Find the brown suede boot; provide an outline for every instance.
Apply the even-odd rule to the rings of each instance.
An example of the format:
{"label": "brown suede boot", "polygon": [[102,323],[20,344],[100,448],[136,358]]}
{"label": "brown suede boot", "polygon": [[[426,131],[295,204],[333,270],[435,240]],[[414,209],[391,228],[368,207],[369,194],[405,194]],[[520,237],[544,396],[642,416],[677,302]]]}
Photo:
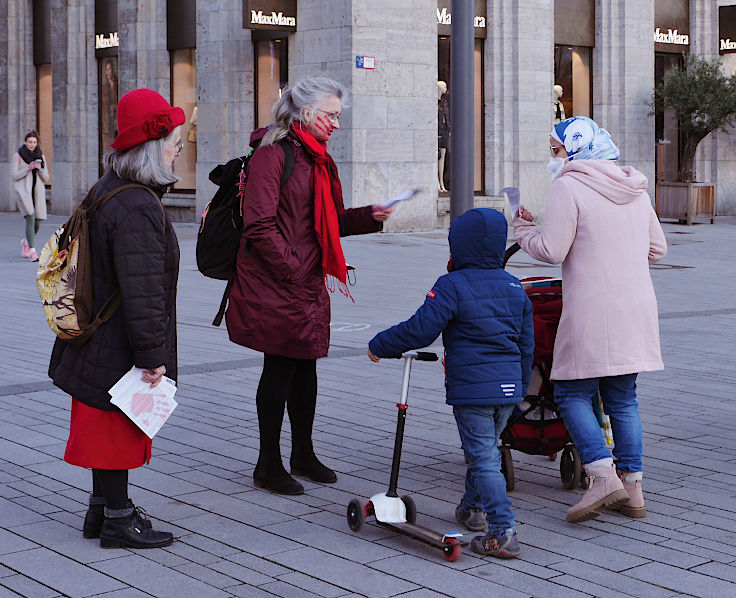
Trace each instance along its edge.
{"label": "brown suede boot", "polygon": [[622,515],[633,518],[643,518],[646,514],[645,503],[642,490],[641,480],[633,482],[626,482],[626,476],[627,472],[617,470],[617,474],[629,496],[629,500],[611,508],[620,512]]}
{"label": "brown suede boot", "polygon": [[580,501],[567,511],[566,522],[581,522],[598,517],[605,508],[611,508],[630,499],[624,487],[622,482],[616,474],[615,467],[611,466],[610,468],[604,468],[587,471],[588,477],[588,488]]}

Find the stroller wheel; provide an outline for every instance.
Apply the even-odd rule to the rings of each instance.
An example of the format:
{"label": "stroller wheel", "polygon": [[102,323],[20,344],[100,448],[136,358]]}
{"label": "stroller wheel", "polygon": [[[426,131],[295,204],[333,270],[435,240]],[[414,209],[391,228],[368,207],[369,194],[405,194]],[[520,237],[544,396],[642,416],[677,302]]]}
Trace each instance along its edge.
{"label": "stroller wheel", "polygon": [[582,465],[580,457],[574,445],[569,445],[564,448],[560,457],[560,472],[561,478],[564,488],[570,490],[576,488],[580,483],[582,472]]}
{"label": "stroller wheel", "polygon": [[500,447],[501,459],[501,470],[506,481],[506,488],[507,492],[513,491],[515,487],[515,483],[514,468],[510,448],[506,446]]}

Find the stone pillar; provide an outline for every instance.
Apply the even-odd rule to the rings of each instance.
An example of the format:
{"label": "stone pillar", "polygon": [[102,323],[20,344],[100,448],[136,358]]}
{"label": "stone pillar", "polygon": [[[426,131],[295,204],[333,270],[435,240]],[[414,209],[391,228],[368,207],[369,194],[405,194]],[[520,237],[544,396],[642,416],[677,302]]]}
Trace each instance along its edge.
{"label": "stone pillar", "polygon": [[654,117],[650,114],[654,80],[654,1],[624,2],[617,0],[596,0],[596,42],[593,60],[594,118],[603,127],[608,130],[621,153],[620,165],[632,165],[645,174],[649,181],[649,194],[654,201],[654,158],[655,128]]}
{"label": "stone pillar", "polygon": [[118,0],[119,39],[120,43],[118,56],[119,88],[120,96],[133,89],[144,87],[157,91],[169,100],[171,95],[170,82],[170,60],[167,48],[166,0]]}
{"label": "stone pillar", "polygon": [[11,157],[22,143],[26,132],[36,127],[36,80],[33,59],[32,32],[32,0],[19,0],[0,3],[0,139],[5,139],[0,146],[0,211],[14,211],[16,207],[12,189],[13,185],[10,174],[10,165]]}
{"label": "stone pillar", "polygon": [[250,31],[242,28],[242,0],[211,0],[197,3],[197,100],[198,104],[197,149],[197,169],[196,220],[217,189],[208,179],[209,173],[216,165],[246,153],[249,148],[249,136],[255,122],[254,109],[254,76],[253,53]]}
{"label": "stone pillar", "polygon": [[[714,142],[715,148],[715,164],[714,171],[716,175],[716,207],[718,215],[736,216],[736,126],[729,129],[728,135],[721,132],[716,133]],[[736,76],[736,53],[722,55],[724,70],[727,76]]]}
{"label": "stone pillar", "polygon": [[51,36],[52,52],[52,75],[53,97],[52,105],[53,149],[55,162],[52,166],[54,175],[51,211],[57,214],[71,214],[75,206],[83,200],[90,186],[98,177],[98,99],[97,66],[94,54],[94,2],[87,1],[52,0],[51,10],[53,15]]}
{"label": "stone pillar", "polygon": [[[338,163],[346,208],[378,203],[412,187],[422,187],[423,193],[399,208],[385,226],[386,231],[426,230],[436,227],[437,217],[436,157],[437,153],[437,90],[437,39],[435,7],[425,0],[299,0],[298,30],[290,47],[290,80],[295,81],[307,75],[322,74],[345,84],[350,92],[349,103],[344,107],[341,128],[330,141],[330,152]],[[355,67],[356,55],[375,56],[375,69],[359,69]]]}
{"label": "stone pillar", "polygon": [[485,53],[485,141],[486,187],[490,196],[506,186],[520,187],[522,203],[542,219],[551,180],[544,166],[549,158],[549,133],[552,127],[552,112],[550,108],[550,96],[553,83],[553,8],[554,0],[531,0],[524,2],[507,2],[503,0],[489,0],[487,10],[488,36]]}

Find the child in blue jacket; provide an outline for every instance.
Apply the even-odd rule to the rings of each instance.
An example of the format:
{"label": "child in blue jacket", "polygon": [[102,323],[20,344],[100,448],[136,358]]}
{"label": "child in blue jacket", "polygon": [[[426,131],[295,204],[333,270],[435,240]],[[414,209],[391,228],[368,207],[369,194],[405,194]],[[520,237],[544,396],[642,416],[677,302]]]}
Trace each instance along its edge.
{"label": "child in blue jacket", "polygon": [[517,557],[520,551],[511,502],[506,494],[504,477],[501,470],[498,440],[514,407],[525,396],[530,378],[534,346],[531,304],[519,281],[502,268],[507,236],[506,218],[496,210],[483,208],[470,210],[453,221],[449,233],[451,259],[450,272],[438,279],[422,305],[410,319],[376,335],[369,343],[369,357],[374,361],[430,345],[441,332],[445,349],[446,383],[446,402],[452,406],[468,465],[465,483],[465,493],[455,513],[457,520],[473,531],[487,530],[486,535],[474,537],[471,549],[479,554],[505,558]]}

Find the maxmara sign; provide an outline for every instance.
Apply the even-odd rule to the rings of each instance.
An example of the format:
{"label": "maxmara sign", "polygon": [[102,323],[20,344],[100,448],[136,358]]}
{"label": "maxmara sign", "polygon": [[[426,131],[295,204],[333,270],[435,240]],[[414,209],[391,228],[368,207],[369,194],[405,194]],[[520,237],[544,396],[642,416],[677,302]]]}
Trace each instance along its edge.
{"label": "maxmara sign", "polygon": [[258,29],[292,32],[296,31],[297,27],[297,9],[296,0],[243,0],[243,28]]}
{"label": "maxmara sign", "polygon": [[251,10],[250,13],[250,20],[251,24],[270,25],[292,27],[296,28],[296,17],[292,16],[286,16],[281,12],[272,12],[269,14],[264,14],[264,12],[260,10],[259,11]]}
{"label": "maxmara sign", "polygon": [[678,29],[668,29],[665,31],[657,27],[654,32],[654,42],[657,43],[684,45],[689,45],[689,35],[679,33]]}
{"label": "maxmara sign", "polygon": [[118,32],[113,32],[106,34],[95,34],[95,49],[99,49],[117,47],[119,46],[119,41]]}
{"label": "maxmara sign", "polygon": [[[440,9],[439,6],[436,10],[437,18],[437,25],[451,25],[452,17],[450,11],[445,7]],[[486,28],[486,16],[476,16],[474,20],[474,27],[482,28]]]}

